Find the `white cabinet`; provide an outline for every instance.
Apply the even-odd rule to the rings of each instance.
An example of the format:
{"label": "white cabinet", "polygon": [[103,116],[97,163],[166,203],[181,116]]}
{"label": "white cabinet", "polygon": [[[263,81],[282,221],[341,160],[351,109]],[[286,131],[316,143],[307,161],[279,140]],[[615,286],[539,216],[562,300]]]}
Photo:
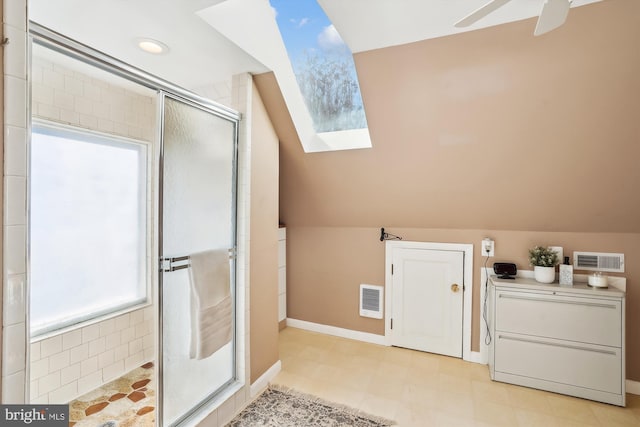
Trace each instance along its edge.
{"label": "white cabinet", "polygon": [[278,321],[280,322],[286,319],[286,228],[280,226],[278,237],[278,265],[279,269],[278,284]]}
{"label": "white cabinet", "polygon": [[625,333],[624,315],[625,293],[617,289],[595,289],[583,284],[577,284],[572,287],[561,287],[557,284],[540,284],[531,279],[506,280],[492,277],[489,310],[491,318],[490,326],[493,337],[489,353],[490,377],[495,380],[537,388],[618,405],[625,406],[625,359],[624,355]]}

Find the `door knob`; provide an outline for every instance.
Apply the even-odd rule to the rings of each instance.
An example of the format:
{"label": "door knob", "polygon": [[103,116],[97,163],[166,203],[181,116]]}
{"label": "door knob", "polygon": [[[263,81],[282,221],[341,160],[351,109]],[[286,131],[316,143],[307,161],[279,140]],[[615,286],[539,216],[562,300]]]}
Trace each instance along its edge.
{"label": "door knob", "polygon": [[457,284],[452,284],[451,287],[452,292],[454,292],[454,293],[459,291],[459,285]]}

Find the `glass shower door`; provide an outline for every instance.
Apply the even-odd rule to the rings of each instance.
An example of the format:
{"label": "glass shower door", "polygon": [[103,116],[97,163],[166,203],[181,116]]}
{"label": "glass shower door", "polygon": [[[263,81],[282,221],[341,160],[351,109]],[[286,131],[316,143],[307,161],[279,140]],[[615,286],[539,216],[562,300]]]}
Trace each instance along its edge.
{"label": "glass shower door", "polygon": [[[160,285],[162,311],[161,326],[161,374],[162,426],[179,424],[214,395],[235,379],[235,279],[236,207],[236,122],[201,107],[164,95],[163,143],[161,165],[161,229],[162,269]],[[219,341],[213,348],[209,345],[211,339]],[[221,302],[225,296],[230,297],[226,306]]]}

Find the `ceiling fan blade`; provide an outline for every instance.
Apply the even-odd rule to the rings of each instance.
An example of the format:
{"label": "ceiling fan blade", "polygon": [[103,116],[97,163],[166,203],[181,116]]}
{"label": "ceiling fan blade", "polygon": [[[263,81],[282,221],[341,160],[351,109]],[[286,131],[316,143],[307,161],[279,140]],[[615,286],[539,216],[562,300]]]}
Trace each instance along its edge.
{"label": "ceiling fan blade", "polygon": [[534,36],[537,36],[546,33],[559,27],[566,21],[572,0],[546,0],[543,5],[536,27],[534,31]]}
{"label": "ceiling fan blade", "polygon": [[479,8],[456,23],[454,27],[466,27],[471,25],[501,7],[507,3],[512,0],[493,0]]}

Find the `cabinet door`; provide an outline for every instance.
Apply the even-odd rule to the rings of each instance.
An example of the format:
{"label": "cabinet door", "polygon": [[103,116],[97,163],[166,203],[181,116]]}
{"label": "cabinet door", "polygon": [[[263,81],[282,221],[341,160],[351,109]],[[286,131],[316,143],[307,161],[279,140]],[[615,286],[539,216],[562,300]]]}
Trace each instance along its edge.
{"label": "cabinet door", "polygon": [[562,296],[549,293],[540,293],[498,290],[496,294],[496,330],[551,338],[618,347],[622,346],[622,313],[620,300]]}
{"label": "cabinet door", "polygon": [[498,333],[496,337],[495,360],[495,371],[544,380],[556,383],[581,387],[618,394],[622,394],[622,366],[621,349],[587,344],[569,343],[563,341],[503,333]]}

